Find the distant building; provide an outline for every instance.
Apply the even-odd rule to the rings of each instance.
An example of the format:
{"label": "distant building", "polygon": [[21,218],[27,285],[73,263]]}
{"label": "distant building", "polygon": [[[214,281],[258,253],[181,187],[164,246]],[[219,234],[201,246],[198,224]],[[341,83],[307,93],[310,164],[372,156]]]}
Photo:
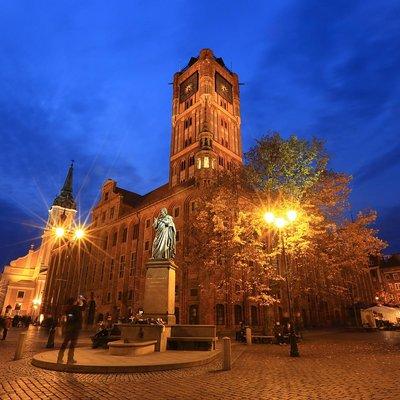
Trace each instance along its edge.
{"label": "distant building", "polygon": [[35,250],[32,246],[26,255],[18,258],[5,266],[0,278],[0,311],[2,315],[8,312],[12,315],[28,315],[36,318],[39,314],[51,252],[54,242],[54,228],[60,226],[68,227],[72,224],[76,211],[76,206],[72,194],[73,168],[71,164],[64,185],[60,193],[56,198],[49,212],[49,217],[43,232],[41,244],[39,248]]}
{"label": "distant building", "polygon": [[376,301],[382,304],[396,306],[400,306],[400,253],[389,256],[385,256],[378,259],[375,259],[371,266],[371,275],[376,294]]}

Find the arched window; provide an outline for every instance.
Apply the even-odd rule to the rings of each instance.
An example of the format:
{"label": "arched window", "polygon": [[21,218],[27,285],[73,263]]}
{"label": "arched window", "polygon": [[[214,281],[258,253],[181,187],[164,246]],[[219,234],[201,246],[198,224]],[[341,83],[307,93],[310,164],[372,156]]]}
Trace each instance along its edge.
{"label": "arched window", "polygon": [[254,327],[255,326],[259,325],[258,314],[258,308],[255,306],[251,306],[251,323]]}
{"label": "arched window", "polygon": [[234,307],[234,313],[235,321],[235,325],[239,325],[242,321],[243,323],[243,317],[242,306],[238,304],[237,303]]}
{"label": "arched window", "polygon": [[198,306],[197,304],[191,304],[189,308],[189,324],[197,324],[199,323]]}
{"label": "arched window", "polygon": [[216,307],[216,324],[219,325],[225,325],[225,306],[222,304],[217,304]]}

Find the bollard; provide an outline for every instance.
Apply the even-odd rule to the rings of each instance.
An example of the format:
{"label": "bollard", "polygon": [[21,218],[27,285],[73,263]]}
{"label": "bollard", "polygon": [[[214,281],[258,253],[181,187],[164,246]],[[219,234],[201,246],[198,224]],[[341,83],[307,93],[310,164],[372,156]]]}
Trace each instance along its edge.
{"label": "bollard", "polygon": [[24,348],[26,336],[26,332],[22,332],[24,333],[20,333],[18,338],[17,345],[14,357],[14,360],[18,360],[23,357],[22,356],[22,355]]}
{"label": "bollard", "polygon": [[246,331],[246,343],[247,345],[251,345],[252,343],[252,335],[251,328],[248,328],[247,326]]}
{"label": "bollard", "polygon": [[223,337],[223,370],[226,371],[231,370],[231,339],[228,337]]}
{"label": "bollard", "polygon": [[46,346],[46,348],[54,348],[54,342],[56,329],[55,327],[51,327],[49,330],[49,334],[48,339]]}

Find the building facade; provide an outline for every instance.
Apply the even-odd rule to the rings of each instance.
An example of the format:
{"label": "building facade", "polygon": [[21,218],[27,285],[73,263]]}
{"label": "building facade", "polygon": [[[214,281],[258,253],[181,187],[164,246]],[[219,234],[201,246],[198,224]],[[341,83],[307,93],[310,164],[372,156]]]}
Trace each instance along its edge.
{"label": "building facade", "polygon": [[73,165],[71,165],[60,193],[55,199],[51,208],[50,207],[48,218],[41,237],[41,243],[38,249],[34,249],[33,244],[26,255],[10,262],[10,264],[5,266],[0,279],[0,300],[1,314],[8,313],[12,315],[30,316],[34,318],[38,318],[43,295],[47,272],[53,247],[55,243],[55,227],[63,227],[66,229],[72,226],[76,211],[76,206],[72,194]]}
{"label": "building facade", "polygon": [[[173,86],[169,181],[162,186],[144,195],[120,188],[113,179],[106,180],[101,189],[100,199],[92,211],[92,221],[89,234],[83,244],[56,246],[53,250],[42,306],[44,313],[58,313],[69,297],[84,295],[90,300],[88,322],[92,323],[110,316],[115,320],[136,313],[143,304],[145,277],[145,265],[151,255],[151,248],[154,234],[151,222],[164,206],[174,218],[177,231],[177,252],[175,261],[178,266],[176,285],[176,317],[178,323],[203,324],[217,324],[220,331],[236,329],[243,320],[257,328],[272,327],[271,321],[284,318],[285,296],[281,296],[282,304],[270,308],[258,306],[250,302],[245,304],[234,292],[222,297],[202,291],[198,270],[185,259],[185,250],[187,243],[188,222],[196,206],[196,200],[211,182],[216,172],[230,169],[242,164],[242,152],[239,83],[238,76],[227,68],[221,58],[216,58],[210,49],[202,49],[198,57],[192,57],[186,67],[174,75]],[[322,325],[329,321],[345,322],[348,304],[336,300],[310,299],[297,302],[298,317],[310,324]]]}

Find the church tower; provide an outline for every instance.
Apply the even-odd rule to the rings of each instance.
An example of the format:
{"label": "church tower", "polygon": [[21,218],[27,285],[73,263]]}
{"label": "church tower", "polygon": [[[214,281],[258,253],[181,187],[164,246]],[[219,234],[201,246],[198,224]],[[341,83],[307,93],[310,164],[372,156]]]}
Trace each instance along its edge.
{"label": "church tower", "polygon": [[36,273],[38,277],[38,283],[36,288],[35,299],[42,299],[43,292],[47,273],[50,261],[51,253],[56,240],[55,236],[57,227],[66,231],[70,230],[74,223],[76,211],[76,203],[73,196],[73,163],[71,163],[63,186],[59,194],[55,199],[52,206],[49,211],[49,216],[42,237],[42,241],[40,247]]}
{"label": "church tower", "polygon": [[198,57],[192,57],[187,66],[174,76],[173,91],[172,134],[170,160],[170,186],[172,187],[194,179],[198,185],[207,185],[217,170],[230,169],[236,164],[242,164],[242,149],[240,127],[240,105],[238,76],[227,68],[221,58],[216,58],[210,49],[202,49]]}

